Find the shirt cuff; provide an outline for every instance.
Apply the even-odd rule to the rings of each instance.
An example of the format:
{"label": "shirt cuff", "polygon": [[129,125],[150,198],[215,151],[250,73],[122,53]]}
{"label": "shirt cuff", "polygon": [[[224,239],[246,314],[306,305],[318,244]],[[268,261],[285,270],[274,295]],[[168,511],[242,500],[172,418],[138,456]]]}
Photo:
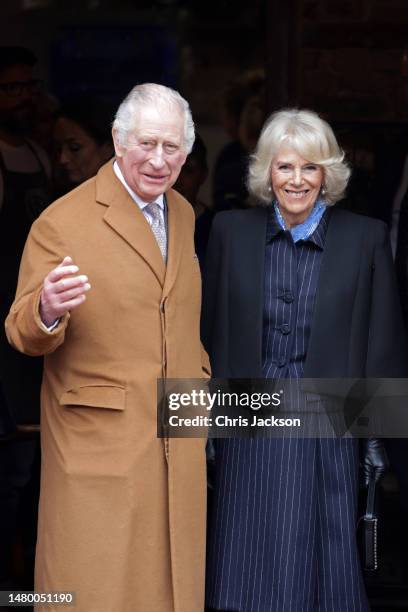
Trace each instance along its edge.
{"label": "shirt cuff", "polygon": [[58,318],[50,327],[46,326],[42,321],[42,324],[43,328],[49,332],[51,332],[58,326],[60,322],[60,318]]}

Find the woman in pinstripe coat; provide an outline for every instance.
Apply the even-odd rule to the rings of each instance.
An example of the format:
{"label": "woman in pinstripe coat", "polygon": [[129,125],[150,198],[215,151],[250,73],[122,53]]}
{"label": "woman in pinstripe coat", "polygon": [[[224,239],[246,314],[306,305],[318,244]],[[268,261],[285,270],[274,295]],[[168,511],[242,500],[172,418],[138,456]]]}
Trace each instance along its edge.
{"label": "woman in pinstripe coat", "polygon": [[[204,282],[202,337],[210,356],[214,376],[224,378],[283,378],[392,377],[405,375],[405,347],[401,316],[395,286],[386,228],[382,223],[332,207],[343,196],[350,173],[330,126],[312,111],[286,110],[270,116],[263,129],[249,169],[249,190],[264,205],[248,210],[222,213],[216,217],[209,243]],[[207,577],[207,605],[210,609],[240,612],[361,612],[369,610],[356,545],[356,524],[359,459],[358,439],[233,439],[215,440],[216,479],[209,526]],[[379,475],[385,468],[386,460],[380,440],[365,441],[363,466],[367,472],[375,468]]]}

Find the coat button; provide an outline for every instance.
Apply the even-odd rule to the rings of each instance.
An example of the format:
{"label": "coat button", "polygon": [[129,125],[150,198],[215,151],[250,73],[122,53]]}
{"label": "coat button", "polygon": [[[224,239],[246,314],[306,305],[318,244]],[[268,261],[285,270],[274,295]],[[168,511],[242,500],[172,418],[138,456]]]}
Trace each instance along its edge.
{"label": "coat button", "polygon": [[285,323],[281,325],[281,330],[282,334],[286,335],[290,333],[291,329],[290,330],[290,325],[286,323]]}
{"label": "coat button", "polygon": [[283,299],[285,303],[291,303],[294,301],[294,297],[292,292],[289,290],[285,290],[284,293]]}
{"label": "coat button", "polygon": [[283,367],[286,363],[286,358],[282,356],[281,358],[280,356],[277,363],[278,367]]}

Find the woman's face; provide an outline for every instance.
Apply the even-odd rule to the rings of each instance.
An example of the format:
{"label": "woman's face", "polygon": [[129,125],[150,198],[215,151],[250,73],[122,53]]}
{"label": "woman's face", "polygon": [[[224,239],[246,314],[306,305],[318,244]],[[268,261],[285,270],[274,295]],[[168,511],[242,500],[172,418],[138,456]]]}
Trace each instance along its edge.
{"label": "woman's face", "polygon": [[322,167],[303,158],[294,149],[287,147],[281,147],[272,162],[271,169],[271,178],[272,188],[277,199],[280,211],[288,228],[298,225],[307,219],[319,194],[324,178],[324,172]]}
{"label": "woman's face", "polygon": [[63,117],[57,119],[54,130],[54,137],[57,149],[57,162],[63,169],[71,183],[75,184],[79,184],[95,175],[101,166],[109,159],[110,156],[107,145],[100,145],[84,130],[74,121]]}

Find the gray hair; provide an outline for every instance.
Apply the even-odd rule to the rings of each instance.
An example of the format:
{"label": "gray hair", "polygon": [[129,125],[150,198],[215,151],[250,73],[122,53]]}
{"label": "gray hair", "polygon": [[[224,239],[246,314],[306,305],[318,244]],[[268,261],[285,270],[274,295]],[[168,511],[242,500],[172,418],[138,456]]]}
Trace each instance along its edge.
{"label": "gray hair", "polygon": [[269,117],[265,123],[258,141],[256,149],[250,160],[248,179],[248,190],[259,202],[269,205],[274,197],[271,184],[271,164],[281,146],[287,146],[295,149],[297,153],[309,161],[322,167],[324,174],[323,186],[325,191],[324,200],[329,205],[333,205],[344,196],[351,172],[347,164],[344,160],[344,153],[340,148],[330,125],[315,112],[307,110],[289,109],[276,112]]}
{"label": "gray hair", "polygon": [[127,147],[129,134],[135,129],[135,116],[140,108],[147,106],[158,106],[160,107],[167,106],[172,112],[176,106],[183,115],[184,119],[184,149],[187,154],[191,152],[195,138],[194,124],[190,108],[188,103],[177,91],[165,86],[153,83],[146,83],[135,86],[121,103],[116,113],[113,125],[117,141],[121,146]]}

